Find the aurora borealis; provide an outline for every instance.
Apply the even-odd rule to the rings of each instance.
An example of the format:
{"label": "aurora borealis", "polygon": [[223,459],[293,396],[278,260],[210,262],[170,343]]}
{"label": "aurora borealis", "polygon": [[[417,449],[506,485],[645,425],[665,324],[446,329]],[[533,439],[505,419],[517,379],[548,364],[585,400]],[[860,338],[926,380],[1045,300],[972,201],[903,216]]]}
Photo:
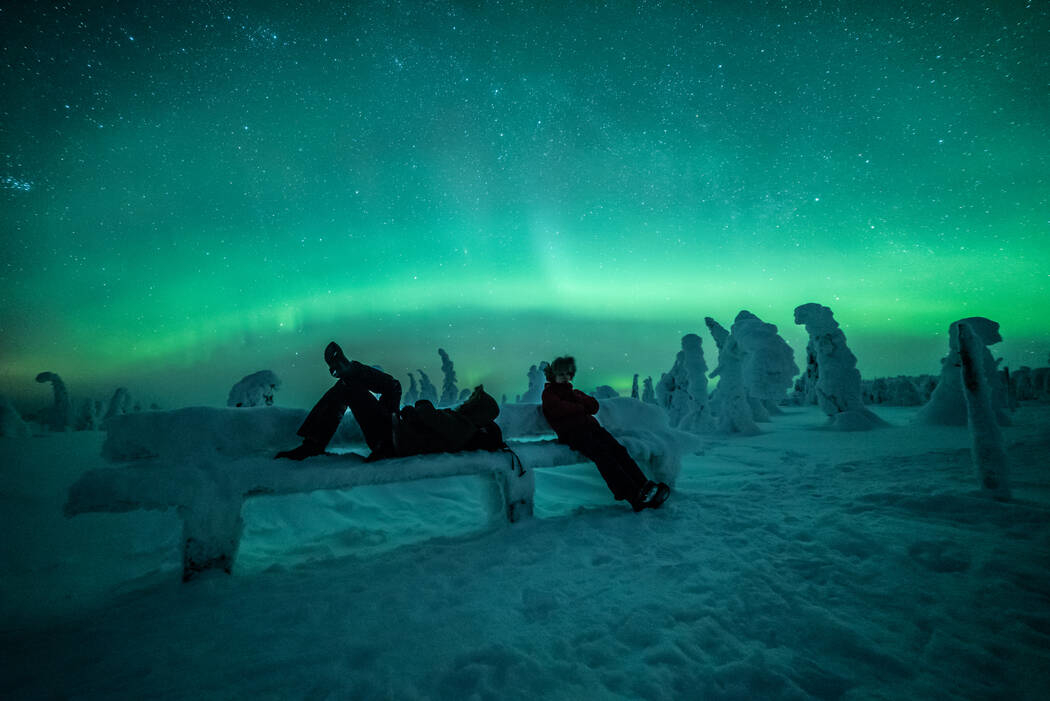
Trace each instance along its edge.
{"label": "aurora borealis", "polygon": [[992,350],[1009,365],[1047,365],[1050,279],[1050,18],[1045,2],[832,4],[825,3],[209,2],[2,2],[0,172],[0,393],[25,401],[48,398],[32,377],[44,370],[60,373],[74,394],[104,396],[118,384],[161,404],[218,403],[241,376],[266,367],[284,379],[278,403],[306,406],[328,382],[320,351],[335,338],[354,359],[379,364],[403,380],[418,367],[439,378],[438,346],[448,349],[464,386],[484,381],[496,395],[524,392],[528,365],[570,351],[580,359],[582,387],[608,383],[625,390],[633,373],[657,377],[671,366],[683,333],[701,333],[711,368],[716,354],[702,319],[711,315],[727,326],[742,308],[776,325],[802,358],[805,333],[791,322],[793,307],[812,300],[832,307],[866,376],[938,372],[950,321],[979,314],[1001,322],[1004,342]]}

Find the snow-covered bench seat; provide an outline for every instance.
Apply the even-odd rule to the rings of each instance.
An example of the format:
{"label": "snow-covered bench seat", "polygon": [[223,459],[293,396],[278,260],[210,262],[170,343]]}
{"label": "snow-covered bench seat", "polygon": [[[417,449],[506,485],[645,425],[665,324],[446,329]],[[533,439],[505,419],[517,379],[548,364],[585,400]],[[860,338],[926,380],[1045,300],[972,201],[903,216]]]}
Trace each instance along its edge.
{"label": "snow-covered bench seat", "polygon": [[[70,487],[65,513],[69,516],[90,512],[122,512],[140,509],[176,509],[183,523],[183,580],[187,580],[203,570],[220,569],[231,573],[243,528],[241,509],[244,500],[255,496],[288,494],[463,475],[488,476],[486,500],[494,520],[512,523],[533,515],[534,469],[582,463],[587,459],[553,440],[508,441],[513,453],[484,451],[414,456],[367,463],[357,453],[318,456],[302,462],[272,459],[273,453],[295,441],[295,432],[305,415],[303,411],[277,408],[229,409],[195,407],[166,412],[150,412],[117,417],[109,421],[102,455],[120,466],[89,471]],[[689,435],[668,429],[662,410],[633,400],[603,400],[602,418],[652,478],[674,483],[683,451],[694,447]],[[507,408],[503,426],[505,433],[535,433],[538,407]],[[335,438],[361,436],[349,415]],[[619,432],[612,424],[629,426]]]}

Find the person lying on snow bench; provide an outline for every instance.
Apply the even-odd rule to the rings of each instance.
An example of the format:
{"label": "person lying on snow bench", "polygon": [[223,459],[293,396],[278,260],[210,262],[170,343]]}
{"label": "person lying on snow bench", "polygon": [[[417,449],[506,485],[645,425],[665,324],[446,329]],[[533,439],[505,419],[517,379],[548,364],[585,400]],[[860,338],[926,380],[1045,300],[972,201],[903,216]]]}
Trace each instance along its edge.
{"label": "person lying on snow bench", "polygon": [[366,461],[423,454],[481,450],[496,451],[506,448],[501,431],[495,421],[500,411],[497,402],[479,385],[464,403],[453,409],[436,409],[430,401],[422,400],[400,409],[401,384],[391,375],[347,358],[338,344],[332,341],[325,349],[325,360],[337,382],[315,405],[297,432],[304,439],[299,447],[277,453],[275,457],[301,460],[324,453],[348,407],[360,427],[371,452]]}
{"label": "person lying on snow bench", "polygon": [[595,398],[573,388],[572,381],[577,370],[573,356],[557,357],[544,371],[548,381],[542,394],[542,411],[559,440],[594,462],[616,499],[628,501],[635,512],[648,508],[659,508],[670,494],[670,487],[662,482],[656,483],[648,479],[626,450],[593,416],[599,411],[599,403]]}

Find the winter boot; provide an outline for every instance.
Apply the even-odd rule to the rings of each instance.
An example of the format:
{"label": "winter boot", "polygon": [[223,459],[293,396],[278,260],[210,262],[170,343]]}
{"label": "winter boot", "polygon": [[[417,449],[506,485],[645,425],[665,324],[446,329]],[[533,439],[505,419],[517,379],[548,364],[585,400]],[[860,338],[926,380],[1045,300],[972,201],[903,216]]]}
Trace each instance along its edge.
{"label": "winter boot", "polygon": [[324,454],[325,451],[323,446],[315,442],[304,440],[302,444],[294,449],[278,452],[273,459],[285,458],[300,461],[313,456]]}
{"label": "winter boot", "polygon": [[657,484],[655,493],[644,503],[644,508],[650,508],[655,509],[660,507],[667,499],[671,491],[669,485],[661,482]]}
{"label": "winter boot", "polygon": [[634,497],[628,500],[635,512],[639,512],[648,506],[648,502],[657,495],[658,485],[650,480],[647,480],[642,486]]}

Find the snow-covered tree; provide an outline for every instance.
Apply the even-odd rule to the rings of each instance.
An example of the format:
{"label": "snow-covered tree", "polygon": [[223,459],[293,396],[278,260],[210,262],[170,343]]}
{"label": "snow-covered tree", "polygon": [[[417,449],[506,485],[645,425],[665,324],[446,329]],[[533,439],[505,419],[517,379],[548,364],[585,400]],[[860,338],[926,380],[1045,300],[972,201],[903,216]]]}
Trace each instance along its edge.
{"label": "snow-covered tree", "polygon": [[807,303],[794,309],[795,323],[805,326],[810,338],[806,351],[815,357],[817,381],[815,386],[818,404],[829,417],[830,426],[839,430],[866,430],[886,424],[880,418],[864,407],[862,402],[860,374],[856,367],[856,358],[848,347],[845,335],[835,320],[831,309],[816,303]]}
{"label": "snow-covered tree", "polygon": [[261,370],[244,377],[230,389],[227,402],[227,407],[243,407],[270,406],[274,404],[275,393],[281,387],[281,382],[275,373],[269,370]]}
{"label": "snow-covered tree", "polygon": [[964,322],[986,346],[980,356],[981,364],[990,393],[990,400],[1000,425],[1010,425],[1010,420],[1005,411],[1006,401],[1005,389],[1001,387],[1001,380],[998,369],[999,361],[994,359],[987,347],[1002,341],[998,323],[985,317],[970,317],[953,322],[949,327],[949,352],[941,361],[941,371],[939,379],[928,402],[920,409],[915,418],[916,423],[931,425],[967,425],[968,418],[959,368],[961,361],[959,354],[957,326]]}
{"label": "snow-covered tree", "polygon": [[744,385],[757,419],[763,414],[779,413],[778,404],[785,396],[799,370],[794,360],[794,351],[779,334],[776,326],[763,321],[749,311],[743,310],[736,317],[731,332],[745,353],[742,369]]}
{"label": "snow-covered tree", "polygon": [[441,359],[443,378],[443,383],[442,392],[438,404],[439,407],[448,407],[453,405],[457,402],[459,395],[459,391],[457,385],[457,379],[453,363],[445,349],[439,348],[438,353]]}
{"label": "snow-covered tree", "polygon": [[104,418],[108,419],[114,416],[126,414],[130,412],[132,403],[129,391],[123,387],[119,387],[115,391],[109,402]]}
{"label": "snow-covered tree", "polygon": [[741,433],[745,435],[757,435],[760,431],[754,420],[752,408],[748,400],[743,378],[743,365],[745,353],[734,336],[727,334],[722,340],[719,350],[717,368],[711,373],[711,377],[719,377],[719,382],[711,398],[711,412],[714,416],[715,430],[722,433]]}
{"label": "snow-covered tree", "polygon": [[27,437],[31,435],[31,429],[11,403],[6,396],[0,396],[0,437]]}
{"label": "snow-covered tree", "polygon": [[103,415],[103,405],[101,401],[95,400],[88,398],[83,400],[77,413],[74,428],[79,431],[90,430],[98,430],[101,426]]}
{"label": "snow-covered tree", "polygon": [[420,377],[419,400],[426,400],[436,405],[438,401],[438,396],[436,388],[432,383],[426,373],[420,369],[416,369]]}
{"label": "snow-covered tree", "polygon": [[714,427],[708,407],[707,368],[703,355],[701,338],[696,334],[686,334],[681,341],[681,350],[677,353],[675,362],[670,371],[663,374],[656,390],[658,404],[663,407],[668,414],[669,423],[672,427],[695,433],[710,432]]}
{"label": "snow-covered tree", "polygon": [[596,399],[607,399],[621,396],[613,387],[608,385],[598,385],[591,394]]}
{"label": "snow-covered tree", "polygon": [[57,374],[52,372],[42,372],[36,376],[36,382],[41,383],[51,382],[53,392],[53,405],[41,413],[42,422],[48,426],[52,431],[64,431],[71,427],[72,419],[72,406],[70,397],[65,384]]}
{"label": "snow-covered tree", "polygon": [[657,401],[654,389],[652,377],[647,375],[643,382],[643,387],[641,399],[642,403],[657,404]]}
{"label": "snow-covered tree", "polygon": [[527,391],[518,398],[520,403],[540,403],[542,399],[542,394],[546,380],[545,370],[550,364],[546,361],[542,361],[539,365],[531,365],[528,371],[528,378],[529,386]]}
{"label": "snow-covered tree", "polygon": [[1007,457],[993,402],[993,391],[988,381],[987,365],[984,356],[988,352],[984,341],[965,319],[956,323],[951,330],[952,335],[958,338],[953,342],[958,351],[960,362],[960,382],[964,392],[970,434],[972,443],[971,454],[981,487],[987,493],[997,499],[1010,499]]}
{"label": "snow-covered tree", "polygon": [[419,398],[419,392],[414,375],[410,372],[408,373],[409,381],[409,388],[403,396],[402,401],[405,406],[409,406],[414,405]]}
{"label": "snow-covered tree", "polygon": [[631,392],[631,398],[636,399],[640,399],[639,390],[639,374],[635,373],[633,376]]}

